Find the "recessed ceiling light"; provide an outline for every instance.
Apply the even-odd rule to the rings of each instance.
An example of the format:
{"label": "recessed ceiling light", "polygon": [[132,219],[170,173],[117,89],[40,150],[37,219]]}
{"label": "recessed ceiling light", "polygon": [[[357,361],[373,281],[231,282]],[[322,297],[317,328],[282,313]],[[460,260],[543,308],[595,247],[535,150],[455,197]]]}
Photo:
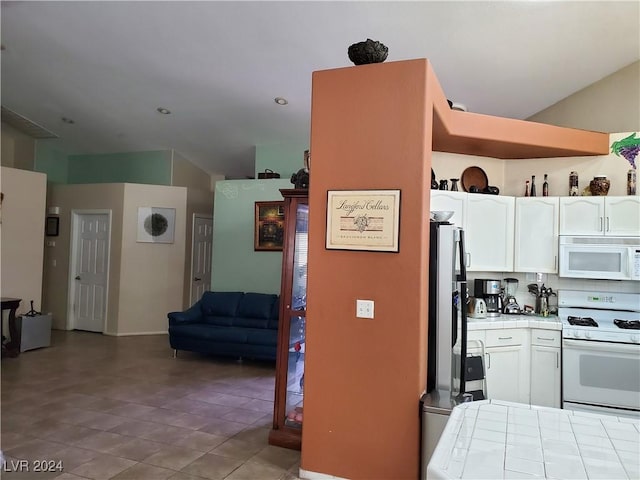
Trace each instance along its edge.
{"label": "recessed ceiling light", "polygon": [[63,117],[61,118],[62,122],[69,124],[75,124],[75,121],[72,119],[65,117]]}
{"label": "recessed ceiling light", "polygon": [[276,97],[274,100],[276,104],[283,106],[288,104],[288,100],[282,97]]}
{"label": "recessed ceiling light", "polygon": [[166,115],[171,114],[171,111],[167,109],[162,107],[158,107],[157,110],[160,113]]}

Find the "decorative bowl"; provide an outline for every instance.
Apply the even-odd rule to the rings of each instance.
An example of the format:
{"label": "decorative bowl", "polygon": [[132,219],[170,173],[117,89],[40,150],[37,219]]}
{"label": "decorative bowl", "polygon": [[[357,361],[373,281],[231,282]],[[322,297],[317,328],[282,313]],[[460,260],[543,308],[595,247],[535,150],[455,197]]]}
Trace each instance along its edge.
{"label": "decorative bowl", "polygon": [[430,218],[432,221],[439,222],[443,222],[447,221],[453,216],[455,212],[453,211],[431,211],[430,214]]}
{"label": "decorative bowl", "polygon": [[593,196],[607,196],[610,186],[610,180],[606,176],[602,175],[594,176],[594,179],[590,181],[589,188],[590,191]]}
{"label": "decorative bowl", "polygon": [[348,48],[348,57],[355,65],[359,65],[375,63],[380,63],[386,60],[388,53],[388,48],[380,42],[367,39],[366,41],[353,44]]}

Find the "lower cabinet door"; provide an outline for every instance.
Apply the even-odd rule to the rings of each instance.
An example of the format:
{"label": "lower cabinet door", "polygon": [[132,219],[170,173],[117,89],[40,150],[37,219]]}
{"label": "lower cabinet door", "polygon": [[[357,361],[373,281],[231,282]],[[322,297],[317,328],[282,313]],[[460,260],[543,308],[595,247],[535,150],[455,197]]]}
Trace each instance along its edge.
{"label": "lower cabinet door", "polygon": [[531,389],[530,396],[532,405],[560,408],[561,404],[560,385],[561,387],[561,369],[560,348],[543,346],[531,345]]}
{"label": "lower cabinet door", "polygon": [[513,346],[493,347],[485,349],[485,360],[487,391],[487,398],[492,399],[523,403],[529,403],[529,379],[526,370],[528,367],[528,358],[526,358],[526,349],[521,345]]}

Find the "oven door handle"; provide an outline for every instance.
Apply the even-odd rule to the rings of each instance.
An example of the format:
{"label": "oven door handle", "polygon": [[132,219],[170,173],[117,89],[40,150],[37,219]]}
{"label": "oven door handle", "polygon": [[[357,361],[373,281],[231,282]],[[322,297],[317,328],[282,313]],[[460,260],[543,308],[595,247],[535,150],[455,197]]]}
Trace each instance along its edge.
{"label": "oven door handle", "polygon": [[574,349],[596,351],[601,353],[605,352],[633,354],[637,354],[640,346],[633,344],[623,344],[608,342],[601,342],[582,340],[563,339],[563,348],[570,348]]}

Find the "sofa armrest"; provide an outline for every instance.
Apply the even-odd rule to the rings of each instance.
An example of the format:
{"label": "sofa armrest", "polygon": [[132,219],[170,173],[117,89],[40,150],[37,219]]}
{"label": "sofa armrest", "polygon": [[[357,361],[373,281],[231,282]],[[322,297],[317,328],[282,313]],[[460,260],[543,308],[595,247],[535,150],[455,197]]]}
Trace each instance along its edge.
{"label": "sofa armrest", "polygon": [[171,312],[167,314],[169,321],[169,326],[182,324],[195,323],[201,323],[203,319],[201,304],[198,300],[195,304],[185,311],[175,312]]}

